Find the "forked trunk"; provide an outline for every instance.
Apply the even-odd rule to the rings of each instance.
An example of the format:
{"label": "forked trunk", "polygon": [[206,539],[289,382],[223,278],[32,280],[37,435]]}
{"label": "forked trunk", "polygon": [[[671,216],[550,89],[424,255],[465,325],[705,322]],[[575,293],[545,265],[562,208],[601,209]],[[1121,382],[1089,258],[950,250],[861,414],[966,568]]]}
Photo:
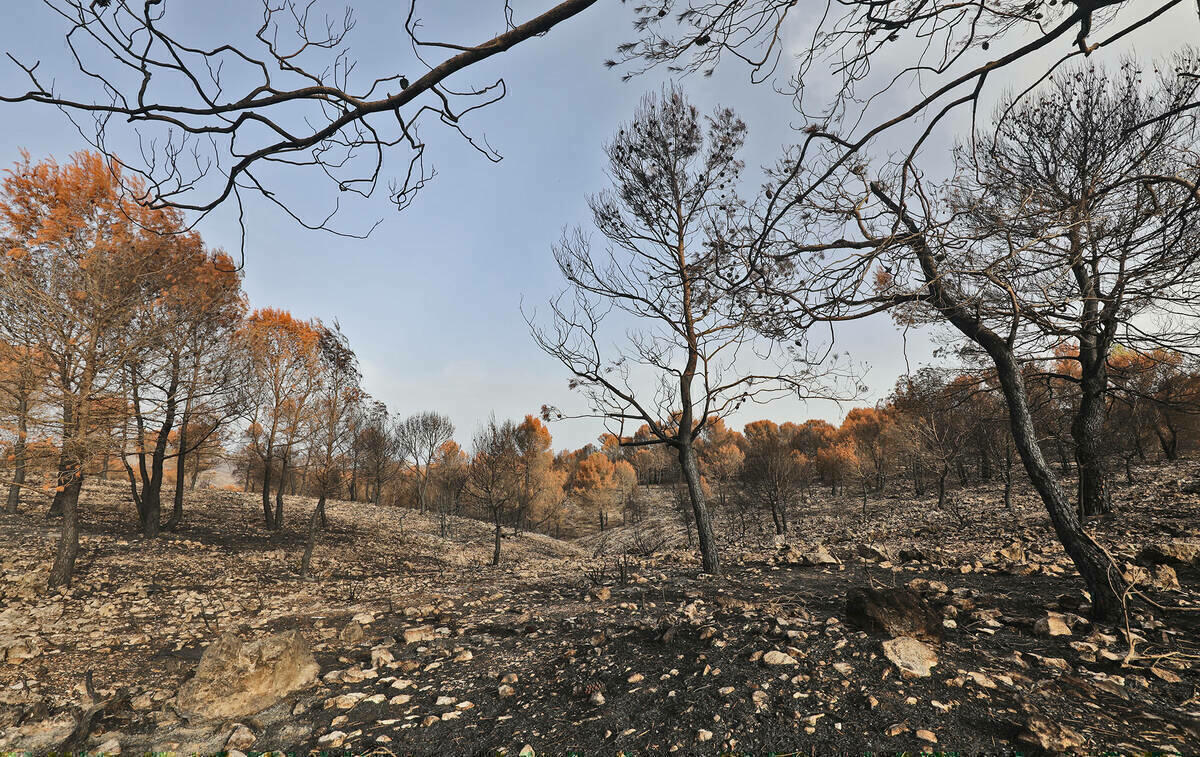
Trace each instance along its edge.
{"label": "forked trunk", "polygon": [[1031,482],[1046,506],[1056,534],[1085,581],[1092,599],[1094,616],[1113,620],[1120,615],[1122,604],[1120,598],[1124,588],[1124,582],[1117,567],[1098,544],[1083,530],[1077,513],[1049,468],[1039,446],[1021,373],[1010,354],[992,352],[1009,411],[1013,439]]}

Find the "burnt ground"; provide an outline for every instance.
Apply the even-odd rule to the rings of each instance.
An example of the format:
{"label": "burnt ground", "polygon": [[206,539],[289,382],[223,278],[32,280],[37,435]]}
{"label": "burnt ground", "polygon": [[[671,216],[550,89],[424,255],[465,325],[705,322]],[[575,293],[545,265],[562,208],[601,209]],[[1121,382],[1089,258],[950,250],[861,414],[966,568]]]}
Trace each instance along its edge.
{"label": "burnt ground", "polygon": [[[796,516],[791,548],[776,549],[765,535],[751,533],[725,543],[723,577],[699,576],[697,555],[683,547],[629,559],[623,580],[615,556],[528,533],[504,538],[505,566],[489,569],[490,534],[485,525],[457,519],[446,541],[428,517],[336,502],[316,555],[317,581],[302,581],[295,575],[311,500],[288,498],[291,529],[270,538],[252,496],[221,492],[196,493],[181,533],[150,544],[136,537],[120,487],[95,485],[88,489],[79,578],[65,593],[41,589],[56,532],[36,513],[0,517],[0,637],[34,639],[35,654],[0,667],[0,750],[54,742],[46,734],[72,726],[81,707],[83,674],[90,670],[100,698],[127,687],[132,697],[99,717],[89,742],[93,750],[115,737],[126,750],[219,751],[234,723],[184,723],[172,700],[210,641],[231,629],[244,638],[298,628],[312,644],[321,669],[321,682],[266,712],[243,720],[257,738],[250,749],[405,754],[517,754],[527,745],[538,754],[748,753],[823,754],[835,751],[1080,752],[1195,752],[1200,740],[1200,580],[1196,565],[1174,565],[1180,586],[1145,584],[1130,600],[1127,621],[1115,626],[1089,623],[1081,582],[1052,536],[1047,518],[1028,491],[1020,491],[1010,512],[991,488],[957,491],[954,513],[933,512],[929,500],[900,493],[870,500],[865,518],[856,497],[816,497]],[[1190,465],[1139,470],[1139,483],[1118,488],[1119,512],[1089,526],[1120,563],[1132,569],[1143,546],[1200,541],[1200,497],[1180,490],[1198,471]],[[950,620],[931,677],[907,678],[883,655],[882,638],[848,627],[844,603],[849,588],[912,585]],[[1047,638],[1034,630],[1048,610],[1064,613],[1072,634]],[[804,566],[803,554],[820,542],[841,564]],[[765,666],[763,652],[790,653],[796,665]],[[405,630],[432,628],[432,640],[405,643]]]}

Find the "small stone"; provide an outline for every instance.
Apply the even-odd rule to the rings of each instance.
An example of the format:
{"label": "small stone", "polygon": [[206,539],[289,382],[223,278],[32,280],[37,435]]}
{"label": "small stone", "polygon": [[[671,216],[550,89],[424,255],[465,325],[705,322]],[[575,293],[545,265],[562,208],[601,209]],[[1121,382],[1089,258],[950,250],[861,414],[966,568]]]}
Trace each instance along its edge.
{"label": "small stone", "polygon": [[394,661],[394,656],[390,650],[384,647],[374,647],[371,652],[371,666],[374,668],[380,668]]}
{"label": "small stone", "polygon": [[854,670],[850,664],[843,662],[833,663],[833,668],[842,675],[847,677],[851,675]]}
{"label": "small stone", "polygon": [[596,691],[590,696],[589,700],[591,704],[595,706],[599,706],[604,705],[606,700],[602,692]]}
{"label": "small stone", "polygon": [[896,737],[909,731],[908,726],[902,723],[897,723],[889,726],[885,731],[886,736],[891,737]]}
{"label": "small stone", "polygon": [[926,677],[930,675],[932,667],[937,664],[937,655],[929,646],[915,639],[908,637],[901,637],[883,642],[884,652],[888,659],[892,662],[901,670],[902,674],[917,677]]}
{"label": "small stone", "polygon": [[1155,588],[1166,591],[1173,590],[1180,590],[1181,586],[1175,569],[1171,565],[1162,564],[1155,567],[1153,582]]}
{"label": "small stone", "polygon": [[100,755],[121,755],[121,747],[119,739],[115,736],[111,736],[97,747],[97,753]]}
{"label": "small stone", "polygon": [[515,690],[511,685],[503,684],[498,687],[498,696],[501,698],[507,698],[515,695]]}
{"label": "small stone", "polygon": [[710,741],[713,737],[713,732],[706,730],[702,729],[697,732],[697,742],[705,742]]}
{"label": "small stone", "polygon": [[1051,753],[1061,753],[1084,745],[1085,741],[1080,734],[1047,718],[1034,714],[1028,720],[1024,730],[1018,737],[1019,741],[1036,746]]}
{"label": "small stone", "polygon": [[925,729],[918,729],[915,734],[917,738],[930,743],[937,743],[937,737],[932,731]]}
{"label": "small stone", "polygon": [[359,702],[367,697],[366,693],[360,692],[354,692],[330,698],[325,701],[324,708],[326,709],[335,708],[344,710],[353,708]]}
{"label": "small stone", "polygon": [[398,694],[389,699],[388,704],[396,706],[401,706],[406,704],[411,701],[412,697],[411,695],[403,694]]}
{"label": "small stone", "polygon": [[471,661],[473,658],[473,653],[469,650],[463,650],[456,655],[453,659],[454,662],[462,662]]}
{"label": "small stone", "polygon": [[1066,621],[1065,616],[1059,613],[1051,612],[1044,617],[1037,620],[1034,625],[1034,633],[1043,637],[1070,636],[1071,632],[1070,628]]}
{"label": "small stone", "polygon": [[435,702],[435,706],[441,707],[448,706],[455,704],[457,700],[453,697],[442,695],[444,696],[439,696]]}
{"label": "small stone", "polygon": [[772,666],[787,665],[797,665],[798,661],[790,655],[776,650],[771,650],[762,655],[762,660],[764,664]]}
{"label": "small stone", "polygon": [[536,757],[536,753],[531,745],[527,744],[522,747],[522,748],[518,754],[518,757]]}
{"label": "small stone", "polygon": [[644,676],[639,673],[632,673],[627,679],[627,683],[635,684],[640,682],[644,680]]}
{"label": "small stone", "polygon": [[404,642],[408,644],[431,641],[436,638],[433,627],[428,626],[417,627],[405,629],[402,634]]}
{"label": "small stone", "polygon": [[441,718],[436,715],[430,715],[425,717],[422,721],[423,727],[428,727],[436,723],[441,722]]}
{"label": "small stone", "polygon": [[247,749],[253,745],[257,738],[254,733],[245,724],[236,724],[233,730],[227,740],[225,746],[226,750],[243,750]]}
{"label": "small stone", "polygon": [[333,731],[320,737],[317,742],[319,746],[327,748],[339,748],[344,744],[347,737],[346,733],[342,731]]}
{"label": "small stone", "polygon": [[363,627],[359,622],[352,620],[343,628],[339,634],[339,638],[343,643],[350,644],[358,643],[363,640],[365,635]]}
{"label": "small stone", "polygon": [[598,587],[592,587],[588,593],[589,597],[598,601],[608,601],[611,597],[611,590],[605,586],[600,586]]}
{"label": "small stone", "polygon": [[151,709],[153,706],[153,701],[150,692],[146,692],[142,694],[132,698],[129,705],[136,711],[143,711]]}

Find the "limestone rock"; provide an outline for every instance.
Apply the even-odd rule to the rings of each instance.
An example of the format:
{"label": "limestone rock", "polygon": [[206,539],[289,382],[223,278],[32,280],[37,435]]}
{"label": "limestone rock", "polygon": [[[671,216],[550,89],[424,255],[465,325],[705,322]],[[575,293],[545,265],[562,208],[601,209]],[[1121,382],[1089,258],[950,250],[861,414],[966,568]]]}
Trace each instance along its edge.
{"label": "limestone rock", "polygon": [[798,661],[790,655],[776,650],[772,650],[767,652],[761,657],[764,664],[772,666],[787,665],[789,666],[798,664]]}
{"label": "limestone rock", "polygon": [[1045,717],[1036,714],[1030,716],[1025,726],[1025,730],[1017,737],[1019,741],[1036,746],[1051,753],[1061,753],[1081,747],[1086,743],[1080,734]]}
{"label": "limestone rock", "polygon": [[846,615],[848,624],[861,630],[893,636],[903,636],[935,642],[942,641],[943,627],[941,616],[913,590],[906,588],[882,588],[863,587],[851,589],[847,594]]}
{"label": "limestone rock", "polygon": [[181,711],[209,718],[234,718],[255,713],[272,706],[285,696],[310,684],[316,679],[319,669],[308,643],[297,630],[244,643],[233,634],[222,635],[206,649],[196,670],[195,676],[181,687],[177,699],[177,706]]}
{"label": "limestone rock", "polygon": [[349,644],[353,644],[362,641],[365,635],[362,625],[356,620],[351,620],[342,630],[339,635],[339,639],[344,643]]}
{"label": "limestone rock", "polygon": [[1174,541],[1155,545],[1148,545],[1138,552],[1137,560],[1143,564],[1156,565],[1164,564],[1179,565],[1200,565],[1200,544],[1182,541]]}
{"label": "limestone rock", "polygon": [[938,659],[934,650],[919,640],[909,637],[901,637],[883,642],[883,649],[887,658],[900,669],[903,674],[918,677],[928,677],[931,673],[931,668],[937,664]]}
{"label": "limestone rock", "polygon": [[434,630],[431,626],[423,626],[405,629],[403,633],[403,639],[405,643],[416,643],[435,640],[436,636]]}
{"label": "limestone rock", "polygon": [[1061,613],[1049,612],[1046,616],[1037,620],[1034,625],[1034,630],[1035,634],[1045,637],[1066,636],[1071,636],[1071,630],[1065,618]]}
{"label": "limestone rock", "polygon": [[225,745],[226,750],[237,750],[239,751],[247,749],[253,745],[257,738],[254,733],[245,724],[236,724]]}

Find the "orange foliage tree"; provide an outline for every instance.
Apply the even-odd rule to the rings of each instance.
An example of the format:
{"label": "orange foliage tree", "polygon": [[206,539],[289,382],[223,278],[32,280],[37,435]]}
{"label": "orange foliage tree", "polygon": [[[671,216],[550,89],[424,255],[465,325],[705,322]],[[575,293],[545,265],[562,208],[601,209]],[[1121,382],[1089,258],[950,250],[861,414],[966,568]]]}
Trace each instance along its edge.
{"label": "orange foliage tree", "polygon": [[[265,308],[252,312],[241,330],[240,338],[249,360],[255,383],[254,420],[251,429],[252,448],[262,463],[262,504],[266,528],[276,530],[282,526],[283,501],[282,497],[292,445],[300,433],[309,401],[319,384],[320,374],[319,328],[313,323],[300,321],[284,310]],[[281,462],[275,509],[271,507],[272,466],[277,455]]]}

